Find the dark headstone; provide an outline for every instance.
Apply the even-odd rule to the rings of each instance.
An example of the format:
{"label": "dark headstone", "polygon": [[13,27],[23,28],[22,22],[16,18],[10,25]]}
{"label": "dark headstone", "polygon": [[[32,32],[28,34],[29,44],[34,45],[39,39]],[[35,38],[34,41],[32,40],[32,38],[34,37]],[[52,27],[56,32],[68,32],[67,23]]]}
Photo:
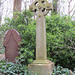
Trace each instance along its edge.
{"label": "dark headstone", "polygon": [[18,44],[21,40],[21,38],[18,32],[14,29],[9,29],[11,30],[7,30],[5,35],[3,44],[5,47],[5,58],[7,61],[7,58],[9,62],[10,61],[15,62],[15,58],[18,57]]}

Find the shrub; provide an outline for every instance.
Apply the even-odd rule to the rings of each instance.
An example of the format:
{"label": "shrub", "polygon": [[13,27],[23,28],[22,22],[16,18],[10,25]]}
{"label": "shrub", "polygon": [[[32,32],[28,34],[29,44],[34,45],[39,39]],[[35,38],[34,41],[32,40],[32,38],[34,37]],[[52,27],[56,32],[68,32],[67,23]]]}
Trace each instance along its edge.
{"label": "shrub", "polygon": [[[61,17],[60,15],[56,15],[52,14],[51,16],[46,16],[46,27],[47,43],[47,51],[48,59],[56,63],[54,64],[56,65],[60,65],[64,67],[66,67],[72,69],[74,68],[75,64],[75,38],[74,40],[75,36],[75,22],[70,19],[70,17],[66,17],[66,16]],[[21,46],[19,48],[19,53],[20,55],[19,60],[20,60],[22,64],[26,65],[30,63],[35,59],[36,43],[36,20],[32,19],[33,14],[31,12],[27,11],[27,20],[25,19],[25,15],[24,11],[21,15],[19,12],[18,16],[19,15],[17,19],[15,20],[14,18],[10,19],[8,17],[5,21],[5,24],[1,26],[3,27],[1,28],[4,32],[5,31],[8,29],[13,28],[17,30],[20,34],[22,39],[21,44]]]}
{"label": "shrub", "polygon": [[[0,74],[5,75],[32,75],[30,71],[27,70],[27,66],[20,64],[19,61],[15,61],[17,62],[15,63],[10,62],[0,61]],[[35,75],[36,75],[36,74],[35,73]]]}
{"label": "shrub", "polygon": [[[62,66],[58,66],[54,68],[52,75],[71,75],[71,71],[67,68],[63,68]],[[72,74],[74,74],[73,72]]]}
{"label": "shrub", "polygon": [[17,64],[16,62],[16,64],[11,62],[6,62],[6,64],[3,60],[1,63],[0,61],[0,72],[2,72],[4,74],[10,74],[8,75],[12,74],[10,75],[16,75],[21,74],[21,75],[26,73],[26,69],[24,65],[22,66],[21,64]]}
{"label": "shrub", "polygon": [[47,47],[48,59],[53,61],[54,63],[55,61],[55,65],[60,65],[64,67],[66,67],[70,69],[73,69],[75,65],[75,38],[74,40],[75,36],[75,25],[74,27],[75,22],[74,22],[69,18],[71,17],[67,17],[65,16],[61,17],[60,15],[53,15],[50,17],[46,17],[46,25],[47,39]]}

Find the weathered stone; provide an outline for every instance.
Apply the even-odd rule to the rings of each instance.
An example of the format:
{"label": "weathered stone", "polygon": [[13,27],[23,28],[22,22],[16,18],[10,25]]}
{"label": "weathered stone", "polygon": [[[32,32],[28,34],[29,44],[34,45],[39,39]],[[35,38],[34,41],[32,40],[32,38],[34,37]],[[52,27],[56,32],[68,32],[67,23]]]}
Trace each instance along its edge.
{"label": "weathered stone", "polygon": [[18,32],[14,29],[9,29],[11,30],[7,30],[5,35],[3,44],[5,47],[5,58],[7,61],[7,58],[9,62],[10,61],[15,62],[15,58],[18,57],[18,44],[21,40],[21,38]]}
{"label": "weathered stone", "polygon": [[37,17],[36,20],[37,21],[36,24],[36,59],[38,60],[39,59],[44,60],[42,59],[46,60],[47,59],[47,55],[46,50],[47,52],[46,47],[46,32],[45,19],[45,15],[47,15],[50,9],[51,10],[52,9],[52,5],[50,2],[49,4],[47,0],[35,0],[29,7],[30,11],[35,12],[36,12]]}
{"label": "weathered stone", "polygon": [[54,63],[50,62],[52,61],[47,60],[47,56],[46,43],[46,30],[45,21],[45,17],[48,13],[50,9],[51,11],[52,7],[52,5],[50,2],[49,4],[47,0],[35,0],[29,7],[30,11],[32,12],[36,12],[37,17],[36,20],[37,21],[36,24],[36,60],[32,62],[34,63],[28,65],[28,68],[33,74],[36,73],[39,75],[51,75],[54,65]]}
{"label": "weathered stone", "polygon": [[35,75],[35,73],[38,75],[51,75],[53,71],[54,64],[52,63],[48,63],[50,64],[32,64],[28,65],[29,69],[33,75]]}

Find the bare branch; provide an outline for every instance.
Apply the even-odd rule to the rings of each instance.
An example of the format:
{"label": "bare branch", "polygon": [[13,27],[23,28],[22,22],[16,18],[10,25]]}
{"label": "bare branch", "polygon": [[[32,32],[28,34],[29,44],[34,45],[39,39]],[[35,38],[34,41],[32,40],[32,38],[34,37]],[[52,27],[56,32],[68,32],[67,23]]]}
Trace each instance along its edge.
{"label": "bare branch", "polygon": [[6,0],[1,3],[0,4],[0,5],[4,3]]}
{"label": "bare branch", "polygon": [[71,17],[72,18],[75,13],[75,11],[74,11]]}
{"label": "bare branch", "polygon": [[70,16],[70,4],[72,0],[69,1],[68,9],[68,13]]}
{"label": "bare branch", "polygon": [[[57,53],[56,54],[56,56],[59,52],[60,53],[64,52],[64,50],[59,50],[61,51],[55,51],[49,54]],[[74,58],[69,52],[65,51],[65,53],[67,53],[72,59],[73,61],[74,59]]]}
{"label": "bare branch", "polygon": [[68,47],[75,50],[75,47],[72,47],[67,45]]}
{"label": "bare branch", "polygon": [[75,45],[75,44],[72,40],[68,38],[68,40],[73,44],[71,45]]}
{"label": "bare branch", "polygon": [[72,10],[68,12],[71,13],[75,7],[75,4],[72,9],[70,9]]}
{"label": "bare branch", "polygon": [[71,0],[68,2],[71,3],[73,1]]}

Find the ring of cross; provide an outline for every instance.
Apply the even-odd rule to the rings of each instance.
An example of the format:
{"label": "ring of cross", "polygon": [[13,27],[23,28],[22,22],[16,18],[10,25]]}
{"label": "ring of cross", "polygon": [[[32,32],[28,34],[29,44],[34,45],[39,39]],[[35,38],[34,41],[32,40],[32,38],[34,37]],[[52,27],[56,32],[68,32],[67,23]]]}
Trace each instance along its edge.
{"label": "ring of cross", "polygon": [[44,16],[48,14],[49,10],[52,9],[52,6],[50,2],[49,4],[47,0],[35,0],[30,6],[30,11],[35,12],[37,13],[37,17],[39,14],[39,16],[44,15]]}

